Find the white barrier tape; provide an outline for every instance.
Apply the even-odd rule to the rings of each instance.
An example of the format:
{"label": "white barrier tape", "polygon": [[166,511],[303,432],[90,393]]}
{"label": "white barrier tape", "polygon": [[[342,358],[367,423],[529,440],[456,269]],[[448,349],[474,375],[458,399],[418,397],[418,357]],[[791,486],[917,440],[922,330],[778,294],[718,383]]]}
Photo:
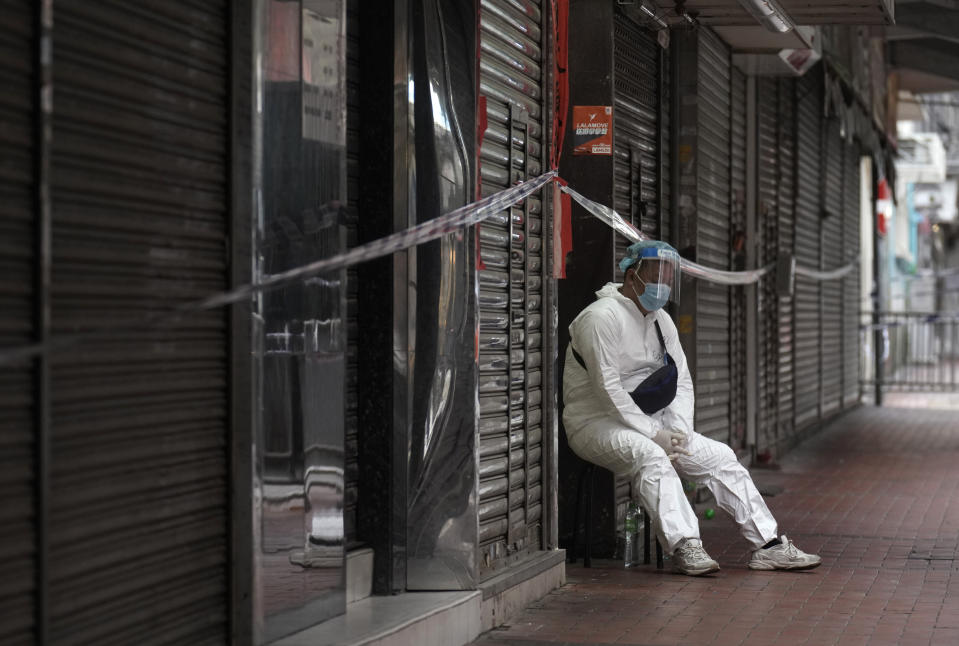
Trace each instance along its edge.
{"label": "white barrier tape", "polygon": [[795,269],[796,275],[803,276],[818,281],[825,281],[838,279],[843,277],[854,270],[858,261],[858,257],[845,265],[836,269],[828,271],[821,271],[808,269],[797,265]]}
{"label": "white barrier tape", "polygon": [[[714,283],[728,285],[744,285],[754,283],[773,269],[775,263],[770,263],[759,269],[739,271],[727,271],[704,266],[684,258],[680,260],[683,272]],[[651,238],[624,220],[615,210],[587,198],[568,186],[562,186],[561,190],[567,193],[590,213],[633,242]],[[824,271],[809,269],[796,265],[795,274],[818,281],[826,281],[842,278],[854,270],[858,261],[858,256],[845,265],[834,270]]]}
{"label": "white barrier tape", "polygon": [[[47,343],[0,350],[0,365],[20,362],[55,348],[67,347],[80,341],[109,336],[117,331],[157,327],[180,319],[184,314],[206,310],[242,301],[256,293],[279,288],[299,280],[365,262],[416,246],[478,223],[524,199],[557,177],[557,171],[553,170],[445,214],[410,228],[360,246],[342,254],[303,265],[278,274],[269,275],[259,282],[247,285],[178,307],[167,314],[152,316],[126,326],[97,330],[53,339]],[[729,271],[707,267],[683,258],[680,263],[683,271],[698,278],[725,285],[742,285],[754,283],[771,270],[772,264],[755,270]],[[568,186],[564,185],[560,188],[592,214],[632,242],[651,239],[623,219],[615,210],[587,198]],[[796,273],[817,280],[832,280],[846,275],[855,268],[855,260],[840,268],[826,272],[796,267]]]}
{"label": "white barrier tape", "polygon": [[[739,285],[755,283],[765,274],[771,270],[772,264],[766,266],[759,269],[735,272],[710,268],[682,258],[681,265],[683,271],[693,276],[719,284],[730,285]],[[589,212],[625,237],[634,242],[651,238],[624,220],[615,210],[587,198],[568,186],[562,186],[561,190],[567,193]]]}
{"label": "white barrier tape", "polygon": [[915,273],[898,276],[899,279],[906,280],[934,277],[946,277],[959,274],[959,268],[948,268],[939,270],[923,269],[917,270]]}
{"label": "white barrier tape", "polygon": [[759,269],[738,271],[727,271],[706,267],[697,263],[683,259],[681,265],[682,271],[717,284],[730,285],[744,285],[758,282],[762,276],[773,270],[773,262]]}
{"label": "white barrier tape", "polygon": [[337,270],[388,255],[428,242],[461,229],[474,225],[524,199],[541,188],[556,177],[557,172],[553,170],[526,181],[450,212],[410,228],[362,245],[340,255],[306,264],[278,274],[269,275],[259,282],[228,292],[210,297],[191,306],[190,309],[207,309],[240,301],[256,292],[273,289],[318,274]]}
{"label": "white barrier tape", "polygon": [[[959,315],[931,313],[927,314],[908,312],[890,312],[889,314],[893,316],[906,316],[908,320],[899,320],[876,323],[860,324],[860,330],[867,331],[887,330],[892,328],[903,327],[913,327],[917,324],[935,325],[939,324],[946,325],[953,325],[959,322]],[[867,316],[871,314],[866,313]]]}
{"label": "white barrier tape", "polygon": [[180,319],[185,314],[206,310],[242,301],[256,293],[272,290],[315,275],[337,270],[381,257],[425,243],[478,223],[524,199],[541,188],[556,177],[557,172],[552,170],[539,176],[410,228],[360,246],[342,254],[303,265],[278,274],[269,275],[259,282],[214,295],[179,307],[166,314],[156,315],[128,325],[101,329],[52,339],[47,343],[0,350],[0,365],[18,363],[53,349],[68,347],[82,341],[101,337],[106,338],[121,330],[141,330],[147,327],[158,327]]}
{"label": "white barrier tape", "polygon": [[627,222],[613,209],[597,202],[590,200],[567,185],[562,185],[561,190],[569,195],[588,211],[626,238],[634,242],[651,239],[648,235],[643,233]]}

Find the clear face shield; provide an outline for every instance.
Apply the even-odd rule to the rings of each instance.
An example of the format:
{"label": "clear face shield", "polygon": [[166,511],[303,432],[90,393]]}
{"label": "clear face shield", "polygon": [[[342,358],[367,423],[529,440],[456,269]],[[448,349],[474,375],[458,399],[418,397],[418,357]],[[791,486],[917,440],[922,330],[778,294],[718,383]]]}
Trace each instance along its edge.
{"label": "clear face shield", "polygon": [[681,260],[679,255],[674,251],[666,249],[648,248],[641,250],[638,261],[634,266],[642,288],[637,288],[642,306],[648,310],[660,309],[668,302],[672,302],[678,305],[680,301],[681,267]]}

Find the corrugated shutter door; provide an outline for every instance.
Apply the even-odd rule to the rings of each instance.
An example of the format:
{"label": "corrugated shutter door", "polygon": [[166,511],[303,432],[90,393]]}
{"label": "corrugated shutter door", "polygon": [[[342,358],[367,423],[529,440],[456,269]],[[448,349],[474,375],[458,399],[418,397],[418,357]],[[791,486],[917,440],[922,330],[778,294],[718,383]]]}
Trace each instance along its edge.
{"label": "corrugated shutter door", "polygon": [[[820,128],[822,97],[822,82],[821,71],[817,66],[798,81],[797,96],[797,182],[804,189],[797,192],[796,207],[796,263],[814,269],[819,266],[821,221],[819,200],[820,172]],[[819,283],[797,275],[795,283],[795,422],[797,429],[818,419],[820,382],[820,322]]]}
{"label": "corrugated shutter door", "polygon": [[[730,233],[736,238],[731,246],[734,253],[733,269],[740,270],[745,268],[745,256],[746,200],[746,75],[733,66],[731,70],[731,162],[730,166],[731,190]],[[745,443],[746,397],[746,289],[734,287],[731,291],[730,338],[731,371],[730,380],[731,399],[730,408],[730,445],[737,449],[743,448]]]}
{"label": "corrugated shutter door", "polygon": [[[614,15],[614,208],[620,215],[652,237],[662,239],[668,238],[667,200],[668,190],[663,180],[669,176],[666,148],[662,145],[663,137],[668,136],[667,109],[660,110],[661,89],[668,87],[661,75],[666,73],[666,65],[660,65],[662,53],[654,35],[620,12]],[[622,528],[631,488],[628,476],[619,476],[615,482],[616,528]],[[625,237],[614,233],[614,281],[623,281],[623,273],[618,266],[618,260],[625,255],[629,242]]]}
{"label": "corrugated shutter door", "polygon": [[854,145],[846,145],[844,157],[844,199],[843,263],[856,260],[853,271],[843,279],[843,350],[844,404],[858,401],[860,396],[859,372],[860,368],[860,338],[859,334],[860,286],[860,265],[857,259],[860,252],[860,194],[860,157],[858,147]]}
{"label": "corrugated shutter door", "polygon": [[[0,28],[0,82],[4,88],[0,96],[0,262],[0,348],[26,346],[33,342],[34,272],[34,179],[35,157],[33,136],[35,100],[33,60],[36,49],[34,1],[5,2]],[[0,642],[7,644],[30,644],[33,640],[34,542],[34,394],[33,374],[29,364],[3,366],[0,370],[0,482],[4,497],[0,513],[0,618]]]}
{"label": "corrugated shutter door", "polygon": [[[795,81],[781,78],[778,82],[778,129],[777,136],[779,156],[778,193],[777,197],[778,217],[778,255],[794,254],[795,244],[795,170],[796,162],[795,139]],[[793,295],[777,296],[777,332],[778,342],[777,405],[778,411],[777,430],[779,438],[790,437],[794,423],[794,358]]]}
{"label": "corrugated shutter door", "polygon": [[[838,118],[832,117],[827,121],[823,155],[824,193],[825,215],[821,231],[822,237],[821,269],[833,269],[842,263],[844,258],[842,197],[843,181],[843,152],[844,144],[840,136]],[[822,411],[823,417],[838,408],[842,398],[842,374],[843,360],[842,337],[842,280],[829,280],[820,282],[822,293]]]}
{"label": "corrugated shutter door", "polygon": [[[760,266],[774,261],[778,252],[778,206],[780,177],[778,139],[778,87],[776,78],[762,77],[757,81],[758,152],[758,225],[760,232]],[[762,435],[759,441],[759,450],[764,450],[775,442],[778,413],[777,403],[779,351],[777,301],[775,278],[768,274],[761,279],[758,291],[759,360],[758,383],[758,429]]]}
{"label": "corrugated shutter door", "polygon": [[670,56],[667,50],[663,50],[659,52],[662,57],[661,76],[659,84],[660,96],[662,108],[660,112],[660,145],[659,150],[661,163],[659,180],[661,189],[659,197],[660,203],[658,210],[659,225],[658,232],[660,238],[669,242],[676,242],[672,239],[671,184],[672,175],[671,162],[671,150],[670,143],[672,134],[670,130],[671,124],[670,118],[672,97],[671,93]]}
{"label": "corrugated shutter door", "polygon": [[[653,238],[663,238],[665,234],[660,229],[660,173],[658,167],[663,152],[661,144],[662,125],[659,116],[660,94],[660,49],[654,35],[618,11],[614,19],[614,210]],[[614,233],[615,245],[614,280],[622,281],[622,273],[618,267],[618,259],[624,256],[629,242],[625,237]]]}
{"label": "corrugated shutter door", "polygon": [[[485,269],[480,270],[480,450],[479,557],[481,576],[494,575],[507,557],[526,549],[535,550],[541,547],[542,481],[542,311],[544,264],[542,199],[536,195],[517,207],[486,220],[480,228],[481,256]],[[500,190],[520,179],[541,173],[543,132],[541,46],[543,17],[539,2],[528,0],[480,0],[480,94],[486,97],[488,125],[480,152],[482,194],[487,195]]]}
{"label": "corrugated shutter door", "polygon": [[52,641],[58,644],[171,643],[224,643],[228,641],[228,516],[227,333],[224,310],[191,315],[161,330],[139,324],[144,318],[223,289],[227,285],[228,93],[228,20],[226,2],[170,1],[161,3],[57,3],[53,55],[56,92],[52,157],[53,247],[52,328],[55,336],[103,326],[117,329],[110,339],[88,343],[52,356],[52,427],[50,571]]}
{"label": "corrugated shutter door", "polygon": [[[723,269],[730,268],[730,118],[730,61],[728,48],[710,29],[704,28],[699,31],[698,93],[699,109],[697,168],[698,215],[697,224],[697,261],[707,266]],[[696,429],[699,433],[725,442],[729,441],[730,367],[730,288],[700,280],[697,285],[696,326],[696,348],[686,350],[696,352],[694,383],[696,398]]]}

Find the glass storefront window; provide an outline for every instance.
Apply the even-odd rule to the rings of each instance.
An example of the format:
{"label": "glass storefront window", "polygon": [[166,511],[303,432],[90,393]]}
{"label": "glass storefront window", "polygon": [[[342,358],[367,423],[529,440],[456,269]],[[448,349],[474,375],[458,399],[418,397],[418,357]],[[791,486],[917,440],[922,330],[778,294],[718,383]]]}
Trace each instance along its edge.
{"label": "glass storefront window", "polygon": [[[346,282],[344,270],[321,275],[258,296],[253,317],[254,376],[254,451],[255,597],[257,643],[266,643],[345,612],[344,551],[344,423]],[[255,0],[255,37],[254,192],[255,196],[254,275],[257,280],[346,250],[346,193],[345,0]]]}

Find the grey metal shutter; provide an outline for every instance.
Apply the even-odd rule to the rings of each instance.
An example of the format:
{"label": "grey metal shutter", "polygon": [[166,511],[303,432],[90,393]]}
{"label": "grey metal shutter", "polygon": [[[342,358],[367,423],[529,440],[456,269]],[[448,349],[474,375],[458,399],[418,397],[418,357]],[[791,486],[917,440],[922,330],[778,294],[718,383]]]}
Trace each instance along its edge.
{"label": "grey metal shutter", "polygon": [[[664,118],[668,110],[661,109],[661,82],[666,66],[661,64],[662,53],[654,35],[618,11],[614,19],[614,129],[614,210],[651,237],[662,239],[668,236],[668,221],[661,222],[663,196],[669,192],[664,186],[669,171],[662,157],[665,151],[662,141],[665,126]],[[620,281],[623,276],[618,267],[618,259],[624,255],[629,242],[625,237],[615,234],[615,280]]]}
{"label": "grey metal shutter", "polygon": [[[358,310],[358,279],[356,265],[347,269],[347,337],[346,394],[344,428],[344,533],[347,549],[357,543],[358,453],[358,379],[357,370],[359,333]],[[357,231],[358,203],[360,187],[359,132],[361,125],[359,121],[359,0],[347,0],[346,47],[347,81],[347,183],[348,208],[346,214],[347,246],[352,249],[357,243]]]}
{"label": "grey metal shutter", "polygon": [[[778,84],[776,78],[762,77],[757,82],[758,165],[757,172],[758,205],[757,214],[760,243],[759,252],[760,266],[775,261],[778,252],[779,232],[779,185],[780,179],[778,125],[779,119]],[[778,406],[777,401],[779,352],[777,299],[775,277],[767,274],[760,281],[757,296],[759,315],[757,320],[760,339],[758,357],[758,431],[761,435],[758,440],[759,449],[764,450],[776,442],[777,436]]]}
{"label": "grey metal shutter", "polygon": [[[811,268],[819,267],[821,242],[820,191],[820,128],[822,100],[822,71],[817,67],[798,80],[797,91],[797,181],[799,188],[796,200],[796,263]],[[820,372],[820,320],[819,283],[797,275],[795,283],[794,309],[795,313],[795,425],[798,430],[819,418]]]}
{"label": "grey metal shutter", "polygon": [[658,217],[659,221],[658,234],[660,238],[669,242],[675,242],[672,238],[672,230],[673,222],[671,200],[672,193],[671,188],[672,177],[671,160],[671,122],[672,82],[669,50],[660,50],[661,61],[659,85],[661,110],[660,111],[660,145],[658,150],[660,158],[659,173],[659,182],[660,188],[658,210]]}
{"label": "grey metal shutter", "polygon": [[[730,109],[731,123],[730,204],[730,232],[733,237],[731,245],[733,252],[733,269],[740,270],[745,268],[746,192],[746,75],[733,66],[731,70],[731,92]],[[745,448],[746,395],[746,288],[735,288],[731,290],[730,333],[730,445],[737,449]]]}
{"label": "grey metal shutter", "polygon": [[[708,266],[723,269],[730,268],[730,140],[731,136],[730,57],[728,48],[711,29],[703,28],[699,30],[698,67],[698,109],[697,194],[698,213],[696,249],[697,261]],[[694,382],[696,399],[696,431],[723,442],[729,442],[730,369],[730,288],[700,280],[696,290],[696,347],[686,351],[696,353]]]}
{"label": "grey metal shutter", "polygon": [[[542,305],[545,274],[542,199],[538,194],[512,209],[487,219],[480,228],[481,259],[486,268],[479,271],[480,291],[479,389],[480,403],[479,441],[480,445],[479,558],[481,576],[494,575],[508,558],[542,547],[542,402],[553,400],[543,396],[542,364],[543,360]],[[537,176],[542,170],[544,138],[541,56],[543,16],[539,2],[528,0],[480,0],[480,94],[486,97],[488,125],[480,152],[482,194],[487,195],[500,190],[519,179]]]}
{"label": "grey metal shutter", "polygon": [[[777,144],[779,161],[777,186],[778,256],[793,255],[795,246],[795,207],[796,137],[794,81],[790,79],[778,79],[778,95]],[[777,321],[778,363],[776,404],[778,409],[777,438],[790,437],[794,424],[794,360],[793,297],[789,295],[781,296],[777,294]]]}
{"label": "grey metal shutter", "polygon": [[[860,312],[860,264],[856,262],[853,271],[843,278],[843,389],[845,405],[857,402],[860,397],[859,373],[860,367],[860,337],[859,332]],[[843,225],[843,262],[851,261],[859,256],[861,244],[860,235],[860,200],[861,192],[860,159],[859,150],[856,145],[847,145],[844,149],[844,183],[843,198],[844,202]]]}
{"label": "grey metal shutter", "polygon": [[217,310],[189,316],[159,330],[140,324],[144,318],[223,289],[227,284],[227,240],[229,168],[228,16],[226,2],[169,1],[161,3],[57,2],[53,54],[55,96],[52,151],[53,249],[52,329],[55,336],[103,326],[117,329],[110,337],[71,348],[52,356],[52,445],[50,511],[52,526],[49,561],[51,641],[60,644],[226,643],[229,639],[228,343],[225,311]]}
{"label": "grey metal shutter", "polygon": [[[839,120],[832,116],[826,123],[823,154],[824,216],[822,229],[820,265],[822,269],[833,269],[840,265],[844,256],[842,197],[843,181],[843,149],[845,145],[840,137]],[[822,413],[823,417],[836,410],[840,405],[842,397],[842,373],[843,359],[842,336],[842,280],[837,280],[821,281],[822,305],[821,315],[822,319]]]}
{"label": "grey metal shutter", "polygon": [[[613,126],[614,147],[614,209],[629,222],[654,238],[665,239],[669,238],[668,193],[669,165],[666,156],[668,149],[663,143],[668,134],[668,100],[665,56],[654,35],[618,10],[614,17],[614,58],[613,62],[614,86]],[[629,478],[621,475],[615,482],[616,528],[622,528],[631,488]],[[624,276],[618,265],[630,243],[625,237],[614,233],[614,281],[622,281]]]}
{"label": "grey metal shutter", "polygon": [[[4,88],[0,96],[0,348],[19,347],[33,343],[35,238],[34,221],[34,172],[36,160],[34,141],[34,54],[36,50],[34,1],[4,2],[0,31],[0,83]],[[34,552],[34,446],[35,428],[33,371],[29,363],[0,367],[0,484],[4,497],[0,513],[0,570],[3,574],[0,584],[0,642],[7,644],[28,644],[33,642],[35,557]]]}

